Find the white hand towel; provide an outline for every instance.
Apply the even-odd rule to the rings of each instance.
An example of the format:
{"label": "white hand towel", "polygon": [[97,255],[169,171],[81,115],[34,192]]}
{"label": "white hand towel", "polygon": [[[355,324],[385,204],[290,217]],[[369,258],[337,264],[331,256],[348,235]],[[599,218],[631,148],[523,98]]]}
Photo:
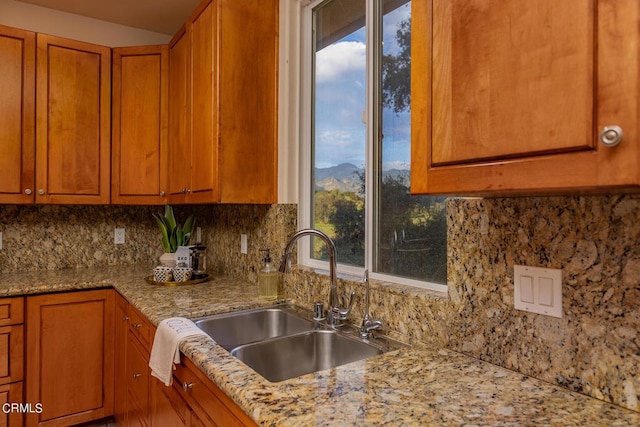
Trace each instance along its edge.
{"label": "white hand towel", "polygon": [[172,372],[175,368],[173,363],[180,364],[180,357],[179,344],[184,338],[195,335],[205,335],[191,320],[179,317],[164,319],[158,326],[155,334],[150,357],[149,366],[152,370],[151,375],[161,380],[167,386],[172,385]]}

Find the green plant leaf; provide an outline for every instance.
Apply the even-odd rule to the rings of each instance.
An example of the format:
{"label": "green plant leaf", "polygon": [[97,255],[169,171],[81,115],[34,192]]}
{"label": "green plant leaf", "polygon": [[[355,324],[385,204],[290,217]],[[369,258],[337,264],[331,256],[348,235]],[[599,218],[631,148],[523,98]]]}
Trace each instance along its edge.
{"label": "green plant leaf", "polygon": [[163,217],[158,214],[152,214],[158,225],[161,232],[162,241],[162,245],[165,252],[171,252],[171,248],[170,246],[167,227]]}
{"label": "green plant leaf", "polygon": [[[192,233],[194,229],[195,225],[195,217],[192,213],[187,219],[184,224],[183,227],[183,231],[185,235],[185,236],[189,235],[189,238]],[[188,239],[185,243],[185,244],[188,243]]]}
{"label": "green plant leaf", "polygon": [[177,225],[172,206],[170,205],[166,205],[165,208],[165,212],[164,216],[167,224],[167,229],[171,230],[175,229],[176,225]]}
{"label": "green plant leaf", "polygon": [[176,238],[177,246],[183,245],[184,234],[181,226],[179,225],[177,225],[176,230]]}
{"label": "green plant leaf", "polygon": [[176,250],[178,245],[177,242],[177,230],[178,229],[174,228],[169,236],[169,242],[171,250],[169,251],[174,254]]}

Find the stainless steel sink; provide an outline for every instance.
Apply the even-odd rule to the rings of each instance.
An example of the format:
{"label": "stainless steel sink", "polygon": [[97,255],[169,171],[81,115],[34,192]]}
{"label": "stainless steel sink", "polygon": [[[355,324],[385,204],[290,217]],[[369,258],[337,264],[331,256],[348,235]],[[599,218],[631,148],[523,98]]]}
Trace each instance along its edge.
{"label": "stainless steel sink", "polygon": [[241,345],[265,340],[274,337],[290,335],[311,330],[315,327],[313,321],[306,319],[295,313],[295,308],[287,304],[280,307],[269,307],[211,316],[195,321],[195,325],[211,337],[220,345],[229,351]]}
{"label": "stainless steel sink", "polygon": [[279,304],[274,306],[210,316],[193,320],[197,326],[233,355],[271,382],[277,382],[314,372],[339,366],[374,356],[403,347],[404,344],[380,335],[367,339],[359,338],[358,328],[352,325],[344,325],[335,330],[324,323],[312,320],[312,311],[290,304]]}
{"label": "stainless steel sink", "polygon": [[290,336],[277,338],[257,343],[241,346],[232,350],[231,354],[242,361],[271,382],[277,382],[314,372],[320,371],[381,354],[382,350],[364,342],[355,340],[342,335],[333,330],[317,330]]}

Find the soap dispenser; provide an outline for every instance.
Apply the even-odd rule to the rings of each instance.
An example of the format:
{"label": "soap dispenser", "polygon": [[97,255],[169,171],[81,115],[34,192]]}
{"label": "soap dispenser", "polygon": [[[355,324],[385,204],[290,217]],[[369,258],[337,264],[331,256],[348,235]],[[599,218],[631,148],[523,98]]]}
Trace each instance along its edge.
{"label": "soap dispenser", "polygon": [[278,291],[279,271],[273,267],[269,249],[262,249],[261,251],[264,255],[263,259],[264,265],[259,271],[258,274],[259,298],[266,300],[277,300]]}

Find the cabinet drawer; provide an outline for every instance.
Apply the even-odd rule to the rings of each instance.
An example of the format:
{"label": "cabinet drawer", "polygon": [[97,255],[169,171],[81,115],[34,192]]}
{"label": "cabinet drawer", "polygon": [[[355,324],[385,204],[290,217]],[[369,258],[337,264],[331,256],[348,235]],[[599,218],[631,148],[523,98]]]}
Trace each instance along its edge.
{"label": "cabinet drawer", "polygon": [[[18,382],[10,384],[0,385],[0,408],[6,408],[5,404],[18,403],[24,403],[23,394],[23,382]],[[10,411],[3,409],[0,413],[0,426],[17,427],[23,426],[23,414],[18,411]]]}
{"label": "cabinet drawer", "polygon": [[0,326],[0,384],[5,384],[23,380],[24,350],[24,329],[23,325],[15,325],[11,326]]}
{"label": "cabinet drawer", "polygon": [[16,297],[14,298],[4,298],[0,299],[0,326],[20,324],[24,322],[24,297]]}
{"label": "cabinet drawer", "polygon": [[130,330],[140,341],[146,351],[150,351],[150,347],[153,339],[152,332],[152,328],[144,316],[132,306],[130,306],[130,311],[129,315],[130,319]]}

